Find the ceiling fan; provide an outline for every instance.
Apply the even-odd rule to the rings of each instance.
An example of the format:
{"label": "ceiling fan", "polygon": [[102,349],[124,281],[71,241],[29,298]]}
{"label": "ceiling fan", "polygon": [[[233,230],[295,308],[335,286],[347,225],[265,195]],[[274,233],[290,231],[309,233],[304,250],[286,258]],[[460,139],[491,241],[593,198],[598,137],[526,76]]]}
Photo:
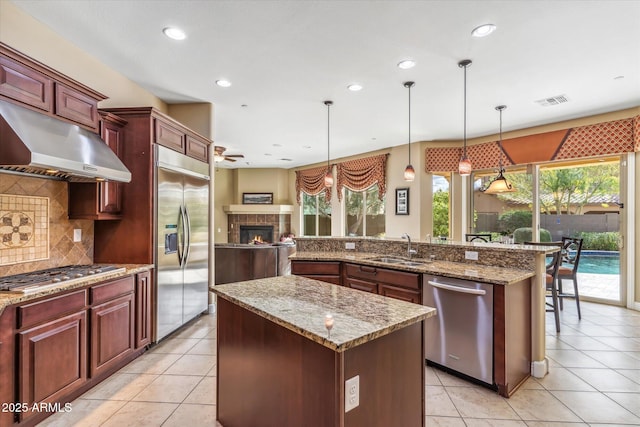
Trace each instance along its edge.
{"label": "ceiling fan", "polygon": [[214,162],[221,162],[227,160],[225,161],[235,162],[237,157],[238,158],[244,158],[244,155],[239,154],[233,155],[223,155],[227,148],[220,146],[214,146],[214,152],[213,156]]}

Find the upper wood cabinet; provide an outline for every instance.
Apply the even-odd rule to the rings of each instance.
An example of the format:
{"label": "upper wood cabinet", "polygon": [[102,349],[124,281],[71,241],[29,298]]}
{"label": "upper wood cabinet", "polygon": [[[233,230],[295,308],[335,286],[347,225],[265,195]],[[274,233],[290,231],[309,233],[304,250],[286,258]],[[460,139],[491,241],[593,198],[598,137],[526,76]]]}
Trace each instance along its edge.
{"label": "upper wood cabinet", "polygon": [[211,142],[202,136],[197,134],[174,121],[167,116],[158,116],[154,118],[154,142],[158,144],[207,163],[209,162],[209,146]]}
{"label": "upper wood cabinet", "polygon": [[57,118],[66,121],[79,125],[94,132],[98,132],[99,118],[97,106],[98,102],[106,98],[106,96],[78,82],[23,54],[0,42],[0,98]]}

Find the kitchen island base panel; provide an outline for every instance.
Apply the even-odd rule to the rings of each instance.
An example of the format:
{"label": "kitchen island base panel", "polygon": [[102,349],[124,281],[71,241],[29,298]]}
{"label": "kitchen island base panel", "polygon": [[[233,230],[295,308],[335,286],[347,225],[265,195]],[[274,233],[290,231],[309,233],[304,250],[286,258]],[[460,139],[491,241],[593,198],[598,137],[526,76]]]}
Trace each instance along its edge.
{"label": "kitchen island base panel", "polygon": [[[334,351],[222,298],[218,298],[217,326],[218,330],[217,397],[217,419],[223,427],[248,426],[252,427],[299,425],[307,426],[368,427],[398,425],[409,427],[424,426],[425,410],[423,335],[422,321],[342,352]],[[344,413],[344,380],[360,375],[360,405],[348,412]]]}

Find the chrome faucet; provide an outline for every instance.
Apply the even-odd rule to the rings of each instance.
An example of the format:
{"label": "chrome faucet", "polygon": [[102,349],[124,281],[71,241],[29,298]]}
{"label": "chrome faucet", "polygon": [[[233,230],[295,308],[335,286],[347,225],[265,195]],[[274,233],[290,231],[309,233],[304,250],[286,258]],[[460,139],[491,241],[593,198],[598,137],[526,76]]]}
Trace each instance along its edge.
{"label": "chrome faucet", "polygon": [[417,254],[417,251],[411,248],[411,240],[410,236],[406,233],[405,233],[400,237],[403,239],[404,239],[408,240],[408,244],[407,249],[408,258],[411,259],[412,255]]}

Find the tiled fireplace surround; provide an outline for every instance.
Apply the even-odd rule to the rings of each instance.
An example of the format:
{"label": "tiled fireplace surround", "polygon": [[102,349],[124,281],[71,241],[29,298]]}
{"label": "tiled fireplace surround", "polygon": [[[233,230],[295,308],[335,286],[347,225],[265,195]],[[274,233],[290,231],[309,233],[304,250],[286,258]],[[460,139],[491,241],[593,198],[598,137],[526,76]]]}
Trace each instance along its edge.
{"label": "tiled fireplace surround", "polygon": [[253,226],[260,225],[273,225],[274,229],[273,233],[274,241],[278,241],[283,234],[291,232],[291,214],[284,214],[272,213],[270,214],[229,214],[228,217],[228,235],[229,243],[240,243],[240,225],[247,225]]}

